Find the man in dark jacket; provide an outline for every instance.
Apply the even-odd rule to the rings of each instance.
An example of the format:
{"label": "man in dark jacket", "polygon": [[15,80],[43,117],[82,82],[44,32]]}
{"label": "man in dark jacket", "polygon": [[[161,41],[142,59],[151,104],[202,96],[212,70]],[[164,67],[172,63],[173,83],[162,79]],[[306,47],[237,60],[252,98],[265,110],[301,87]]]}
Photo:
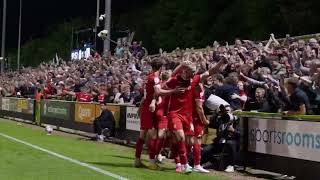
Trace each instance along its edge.
{"label": "man in dark jacket", "polygon": [[105,136],[110,137],[114,137],[115,135],[115,120],[112,112],[110,110],[109,111],[105,105],[102,105],[102,111],[100,116],[95,119],[93,123],[94,131],[97,135],[97,140],[100,141],[104,141],[105,135],[103,132],[105,130],[107,135]]}
{"label": "man in dark jacket", "polygon": [[240,93],[239,89],[237,85],[238,81],[238,78],[236,73],[231,73],[225,80],[225,81],[224,85],[217,87],[215,91],[216,95],[228,102],[233,110],[237,110],[241,109],[241,104],[239,99],[232,99],[232,95],[234,94],[238,94]]}
{"label": "man in dark jacket", "polygon": [[296,78],[290,78],[287,82],[287,86],[288,94],[290,95],[289,97],[287,96],[284,97],[285,101],[289,102],[287,106],[288,106],[287,109],[288,111],[283,112],[284,114],[289,115],[309,115],[313,114],[309,99],[305,92],[298,87],[299,83],[299,80]]}

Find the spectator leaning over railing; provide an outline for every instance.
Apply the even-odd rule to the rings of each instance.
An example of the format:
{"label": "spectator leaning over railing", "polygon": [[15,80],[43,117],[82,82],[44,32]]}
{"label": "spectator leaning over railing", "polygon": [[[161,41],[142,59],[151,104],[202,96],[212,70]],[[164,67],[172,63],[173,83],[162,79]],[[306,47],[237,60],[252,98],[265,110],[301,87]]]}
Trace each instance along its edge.
{"label": "spectator leaning over railing", "polygon": [[284,111],[283,114],[288,115],[300,115],[313,114],[309,100],[309,99],[305,92],[301,90],[298,86],[299,81],[295,78],[290,78],[287,82],[287,89],[289,96],[284,96],[284,101],[290,106],[286,108],[289,111]]}

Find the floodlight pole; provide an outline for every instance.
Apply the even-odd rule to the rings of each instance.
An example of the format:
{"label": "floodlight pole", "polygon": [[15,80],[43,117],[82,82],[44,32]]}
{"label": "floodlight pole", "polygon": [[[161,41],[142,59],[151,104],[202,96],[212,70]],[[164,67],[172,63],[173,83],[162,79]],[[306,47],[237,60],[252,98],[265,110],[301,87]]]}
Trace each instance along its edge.
{"label": "floodlight pole", "polygon": [[96,26],[94,31],[95,37],[94,36],[95,43],[94,41],[95,45],[94,44],[96,51],[97,49],[97,36],[99,24],[100,9],[100,0],[97,0],[97,8],[96,12],[97,10],[96,15]]}
{"label": "floodlight pole", "polygon": [[19,28],[18,43],[18,47],[17,62],[17,69],[19,72],[20,68],[20,56],[21,40],[21,33],[22,19],[21,21],[22,17],[22,0],[20,0],[20,6],[19,21]]}
{"label": "floodlight pole", "polygon": [[[109,31],[108,32],[108,36],[110,40],[111,38],[111,0],[105,0],[105,30]],[[109,52],[110,50],[110,41],[106,39],[104,41],[104,53]]]}
{"label": "floodlight pole", "polygon": [[7,4],[7,0],[3,0],[3,17],[2,24],[3,22],[2,27],[2,40],[1,55],[2,58],[1,63],[1,74],[5,73],[4,72],[4,67],[5,53],[5,49],[6,33],[6,12]]}

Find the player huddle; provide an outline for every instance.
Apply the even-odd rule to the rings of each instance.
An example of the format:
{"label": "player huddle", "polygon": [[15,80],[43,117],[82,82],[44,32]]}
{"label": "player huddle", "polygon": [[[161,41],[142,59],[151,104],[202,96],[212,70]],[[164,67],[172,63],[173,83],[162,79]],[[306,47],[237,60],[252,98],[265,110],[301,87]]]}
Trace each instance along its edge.
{"label": "player huddle", "polygon": [[[149,169],[156,170],[160,169],[156,160],[163,146],[165,140],[171,142],[171,152],[173,153],[176,165],[176,172],[189,173],[193,171],[207,173],[209,171],[200,166],[201,154],[201,138],[203,134],[203,129],[209,122],[204,114],[202,106],[204,101],[203,96],[204,92],[202,84],[208,77],[219,71],[220,67],[225,63],[225,59],[221,60],[213,67],[204,73],[196,72],[196,65],[189,61],[185,61],[176,68],[168,78],[167,72],[162,72],[163,62],[159,59],[155,59],[150,63],[153,71],[147,78],[145,84],[144,97],[139,110],[140,114],[141,129],[139,138],[136,145],[135,164],[136,167],[144,167],[140,158],[145,140],[148,139],[148,151],[150,163]],[[188,163],[187,155],[193,148],[194,164],[193,169]],[[166,132],[170,132],[171,136],[165,138]]]}

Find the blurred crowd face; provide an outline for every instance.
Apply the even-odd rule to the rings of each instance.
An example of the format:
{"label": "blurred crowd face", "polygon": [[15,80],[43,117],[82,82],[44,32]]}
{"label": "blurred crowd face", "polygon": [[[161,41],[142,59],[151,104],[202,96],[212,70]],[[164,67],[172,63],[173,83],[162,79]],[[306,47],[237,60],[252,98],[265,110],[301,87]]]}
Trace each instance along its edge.
{"label": "blurred crowd face", "polygon": [[257,88],[255,92],[255,97],[258,102],[262,102],[264,98],[265,94],[265,90],[261,88]]}
{"label": "blurred crowd face", "polygon": [[90,93],[90,88],[86,86],[85,86],[81,88],[81,92],[86,93]]}
{"label": "blurred crowd face", "polygon": [[113,88],[113,93],[115,94],[119,93],[119,89],[116,87]]}
{"label": "blurred crowd face", "polygon": [[241,40],[237,39],[236,41],[235,39],[235,47],[240,48],[242,45]]}
{"label": "blurred crowd face", "polygon": [[239,80],[238,85],[239,90],[243,91],[244,89],[244,85],[242,81],[240,81]]}
{"label": "blurred crowd face", "polygon": [[101,84],[99,88],[99,92],[104,94],[105,93],[107,92],[107,88],[105,84]]}
{"label": "blurred crowd face", "polygon": [[223,82],[219,80],[215,75],[213,78],[212,76],[212,79],[213,85],[220,86],[224,85],[223,84]]}
{"label": "blurred crowd face", "polygon": [[298,43],[298,49],[301,50],[305,47],[305,41],[303,40],[299,40]]}
{"label": "blurred crowd face", "polygon": [[304,65],[305,67],[310,68],[312,63],[309,59],[308,61],[305,61]]}
{"label": "blurred crowd face", "polygon": [[295,90],[294,86],[290,83],[286,83],[286,85],[285,83],[286,89],[289,95],[291,95],[294,91]]}
{"label": "blurred crowd face", "polygon": [[206,81],[205,85],[210,86],[214,85],[213,84],[213,78],[212,77],[208,77],[206,80]]}
{"label": "blurred crowd face", "polygon": [[249,67],[253,68],[254,66],[254,61],[252,60],[248,60],[247,63]]}
{"label": "blurred crowd face", "polygon": [[259,54],[257,50],[253,50],[252,53],[252,58],[256,60],[258,58]]}

